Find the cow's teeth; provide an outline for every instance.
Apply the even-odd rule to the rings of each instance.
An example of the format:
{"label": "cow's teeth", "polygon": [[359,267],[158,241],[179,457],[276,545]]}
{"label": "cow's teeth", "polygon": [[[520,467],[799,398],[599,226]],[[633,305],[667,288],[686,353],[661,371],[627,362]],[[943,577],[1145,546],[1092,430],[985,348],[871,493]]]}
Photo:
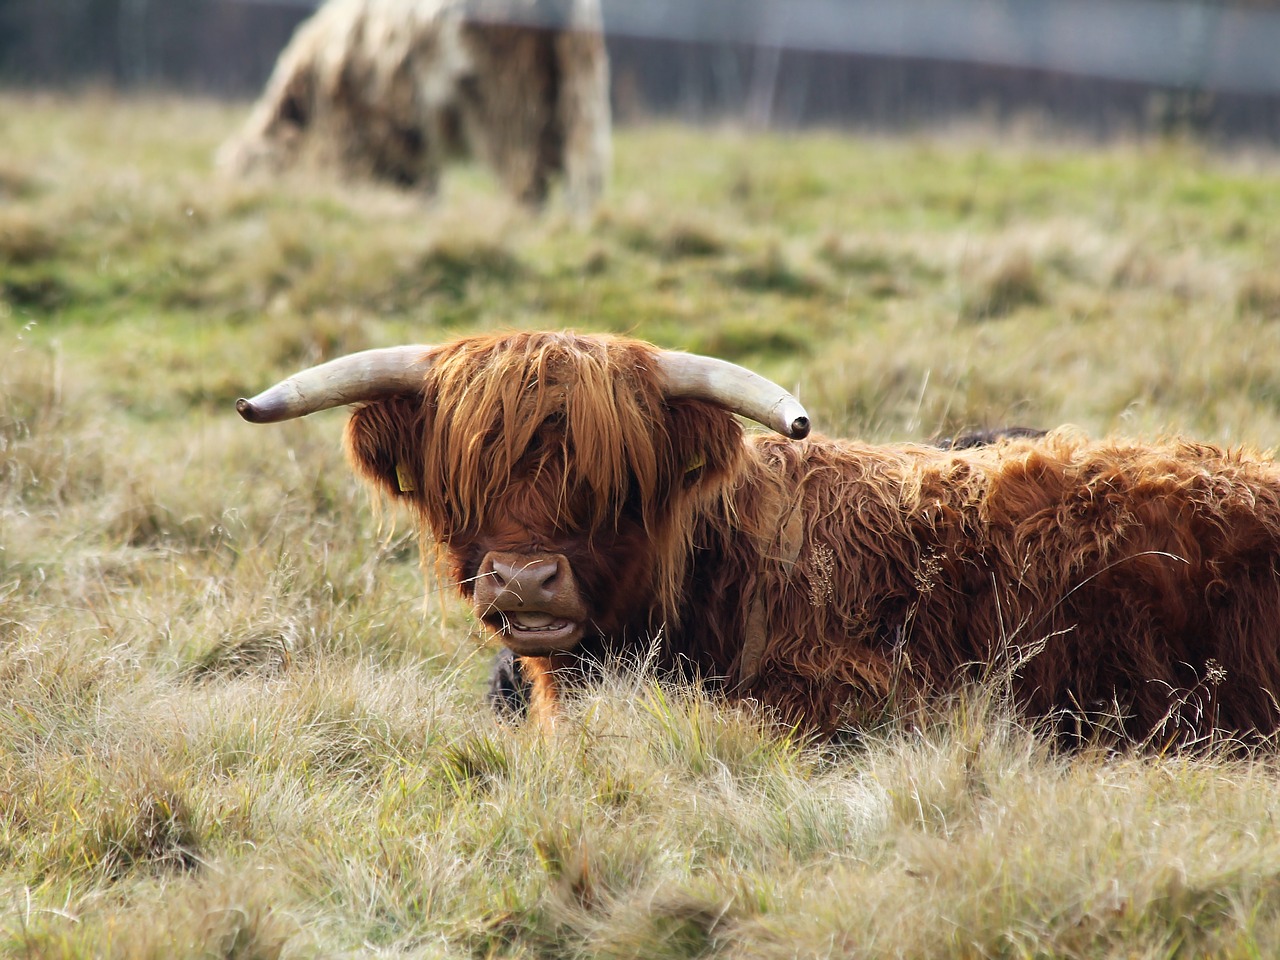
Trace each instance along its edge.
{"label": "cow's teeth", "polygon": [[552,632],[560,630],[567,626],[569,621],[542,613],[521,612],[508,615],[512,626],[524,632]]}

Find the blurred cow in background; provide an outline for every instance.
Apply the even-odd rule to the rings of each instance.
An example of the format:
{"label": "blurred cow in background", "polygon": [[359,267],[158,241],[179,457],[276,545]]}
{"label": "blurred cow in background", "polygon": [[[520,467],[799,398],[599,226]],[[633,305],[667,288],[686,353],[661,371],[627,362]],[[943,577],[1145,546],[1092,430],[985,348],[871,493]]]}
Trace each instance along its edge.
{"label": "blurred cow in background", "polygon": [[534,206],[544,202],[553,175],[564,175],[569,206],[587,212],[603,192],[611,155],[607,55],[601,30],[599,0],[330,0],[300,27],[281,55],[269,83],[242,130],[220,148],[218,164],[234,176],[261,170],[279,172],[305,161],[337,168],[344,176],[377,178],[434,192],[445,160],[469,154],[489,163],[511,195]]}

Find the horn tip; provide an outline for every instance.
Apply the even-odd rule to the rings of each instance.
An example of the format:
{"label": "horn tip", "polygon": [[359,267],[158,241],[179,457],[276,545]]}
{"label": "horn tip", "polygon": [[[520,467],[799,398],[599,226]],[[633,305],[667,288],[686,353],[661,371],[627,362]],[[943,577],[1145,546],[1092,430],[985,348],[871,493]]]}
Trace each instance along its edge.
{"label": "horn tip", "polygon": [[800,416],[793,419],[790,425],[789,434],[790,438],[798,440],[803,439],[808,436],[811,426],[808,416]]}
{"label": "horn tip", "polygon": [[267,420],[262,411],[251,401],[245,398],[241,398],[236,401],[236,409],[240,416],[246,421],[252,423],[263,423]]}

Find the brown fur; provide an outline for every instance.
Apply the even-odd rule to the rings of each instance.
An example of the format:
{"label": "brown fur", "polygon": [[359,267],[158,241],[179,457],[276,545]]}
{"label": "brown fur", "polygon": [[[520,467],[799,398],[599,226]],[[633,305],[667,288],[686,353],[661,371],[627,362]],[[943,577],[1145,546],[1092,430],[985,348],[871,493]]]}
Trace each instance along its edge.
{"label": "brown fur", "polygon": [[989,448],[941,454],[929,448],[883,448],[831,440],[793,446],[766,440],[756,446],[757,504],[798,495],[806,516],[806,544],[793,570],[762,565],[770,646],[752,693],[824,728],[879,715],[894,692],[927,693],[966,677],[1008,672],[1018,702],[1032,715],[1121,713],[1130,738],[1199,738],[1214,725],[1237,732],[1271,732],[1278,716],[1272,693],[1280,689],[1280,652],[1275,641],[1280,618],[1280,470],[1269,460],[1174,440],[1159,443],[1091,442],[1068,431]]}
{"label": "brown fur", "polygon": [[[661,666],[699,675],[732,696],[753,698],[821,732],[865,724],[971,678],[1002,677],[1028,716],[1070,715],[1086,725],[1109,714],[1127,739],[1188,742],[1220,728],[1246,737],[1274,732],[1280,717],[1273,694],[1280,689],[1280,469],[1270,458],[1186,442],[1090,441],[1068,430],[971,449],[873,445],[816,437],[800,442],[743,433],[732,416],[706,403],[663,399],[650,346],[633,341],[556,333],[465,339],[439,349],[420,396],[366,405],[348,425],[348,448],[356,469],[388,495],[406,500],[440,546],[464,595],[486,550],[553,550],[567,556],[592,615],[593,631],[574,653],[584,659],[642,652],[656,635]],[[570,670],[558,660],[523,663],[534,684],[534,713],[545,711]],[[412,477],[413,491],[401,491],[396,468]]]}
{"label": "brown fur", "polygon": [[530,204],[543,202],[552,177],[564,173],[571,206],[588,210],[603,190],[609,159],[608,61],[601,32],[598,0],[329,0],[294,35],[242,131],[220,150],[219,164],[237,176],[259,169],[282,171],[307,158],[353,177],[373,177],[434,192],[445,161],[452,155],[472,153],[489,163],[512,195]]}

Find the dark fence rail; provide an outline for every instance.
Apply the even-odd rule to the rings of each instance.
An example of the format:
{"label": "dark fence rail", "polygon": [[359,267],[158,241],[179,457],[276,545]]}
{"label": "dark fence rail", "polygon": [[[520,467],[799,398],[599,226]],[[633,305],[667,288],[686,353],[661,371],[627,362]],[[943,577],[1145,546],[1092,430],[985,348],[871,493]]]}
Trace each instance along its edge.
{"label": "dark fence rail", "polygon": [[[613,65],[615,109],[620,120],[673,114],[697,121],[734,116],[762,126],[836,125],[899,129],[973,118],[1002,121],[1026,116],[1099,137],[1155,131],[1190,130],[1214,139],[1280,142],[1280,0],[1228,3],[1212,0],[645,0],[602,0]],[[293,30],[315,5],[309,0],[0,0],[0,78],[11,85],[71,86],[95,83],[128,88],[172,88],[221,96],[249,97],[258,91]]]}

